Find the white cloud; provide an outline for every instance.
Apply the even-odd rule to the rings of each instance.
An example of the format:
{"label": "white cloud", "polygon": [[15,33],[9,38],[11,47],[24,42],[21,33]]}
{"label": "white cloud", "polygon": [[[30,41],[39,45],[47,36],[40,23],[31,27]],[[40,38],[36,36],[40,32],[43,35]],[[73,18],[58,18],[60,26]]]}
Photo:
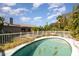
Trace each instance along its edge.
{"label": "white cloud", "polygon": [[10,13],[14,15],[20,15],[25,14],[23,13],[30,11],[28,9],[22,8],[19,8],[12,10]]}
{"label": "white cloud", "polygon": [[43,18],[41,17],[35,17],[32,19],[37,20],[39,20]]}
{"label": "white cloud", "polygon": [[11,11],[11,7],[3,7],[1,8],[3,12],[7,12]]}
{"label": "white cloud", "polygon": [[[55,8],[58,7],[65,5],[62,3],[48,3],[49,6],[48,9],[51,9],[55,7]],[[33,9],[37,8],[44,4],[45,3],[33,3]]]}
{"label": "white cloud", "polygon": [[56,16],[61,15],[60,11],[59,13],[53,14],[48,16],[47,19],[52,19],[54,17],[58,17]]}
{"label": "white cloud", "polygon": [[1,13],[0,12],[0,16],[5,17],[6,15],[7,14]]}
{"label": "white cloud", "polygon": [[21,21],[26,22],[27,20],[31,20],[31,18],[29,17],[24,17],[24,16],[20,18]]}
{"label": "white cloud", "polygon": [[3,5],[10,6],[15,6],[17,4],[15,3],[6,3]]}
{"label": "white cloud", "polygon": [[10,7],[3,7],[1,8],[2,12],[5,12],[12,15],[20,15],[25,14],[23,13],[30,11],[28,9],[24,8],[19,8],[13,9]]}
{"label": "white cloud", "polygon": [[50,3],[47,5],[49,5],[48,9],[55,8],[65,5],[63,3],[59,4],[61,3]]}
{"label": "white cloud", "polygon": [[[62,15],[64,12],[65,14],[66,8],[64,5],[65,4],[50,4],[49,8],[48,6],[49,12],[46,14],[48,15],[47,19],[51,19],[57,17],[58,15]],[[54,7],[55,7],[55,8],[54,9]],[[50,12],[50,10],[51,10],[51,11]]]}
{"label": "white cloud", "polygon": [[61,6],[63,7],[53,9],[54,12],[58,11],[59,12],[65,12],[66,11],[66,7],[65,6]]}
{"label": "white cloud", "polygon": [[33,5],[32,9],[35,9],[42,5],[44,3],[33,3]]}

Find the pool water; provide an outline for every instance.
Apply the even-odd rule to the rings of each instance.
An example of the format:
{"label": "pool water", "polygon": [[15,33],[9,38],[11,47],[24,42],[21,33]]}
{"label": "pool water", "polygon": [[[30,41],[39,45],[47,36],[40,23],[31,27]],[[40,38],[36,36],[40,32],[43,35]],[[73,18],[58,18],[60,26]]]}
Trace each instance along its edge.
{"label": "pool water", "polygon": [[70,56],[72,52],[72,48],[68,42],[62,39],[58,38],[44,38],[46,39],[39,40],[34,42],[30,44],[25,46],[14,53],[12,56]]}

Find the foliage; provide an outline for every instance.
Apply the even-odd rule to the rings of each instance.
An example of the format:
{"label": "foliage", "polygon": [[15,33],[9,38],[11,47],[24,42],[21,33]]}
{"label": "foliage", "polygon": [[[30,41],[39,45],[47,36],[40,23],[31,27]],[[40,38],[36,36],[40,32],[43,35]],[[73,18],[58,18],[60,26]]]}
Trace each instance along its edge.
{"label": "foliage", "polygon": [[32,30],[35,31],[47,31],[51,30],[51,25],[50,27],[47,23],[45,26],[33,27]]}
{"label": "foliage", "polygon": [[[64,28],[63,28],[60,26],[60,29],[67,30],[67,31],[71,31],[71,34],[73,37],[77,38],[77,40],[79,40],[79,11],[78,10],[79,9],[79,6],[74,6],[74,8],[73,9],[75,10],[71,13],[72,14],[67,16],[67,15],[65,15],[66,17],[70,16],[69,18],[65,18],[62,16],[62,17],[58,16],[58,18],[57,19],[64,22],[60,22],[61,25],[63,25]],[[73,15],[71,16],[71,15]],[[58,25],[59,26],[59,25]]]}
{"label": "foliage", "polygon": [[74,5],[73,10],[74,11],[79,9],[79,5]]}
{"label": "foliage", "polygon": [[79,5],[75,5],[73,8],[73,12],[72,12],[68,14],[63,15],[59,15],[57,18],[57,22],[53,24],[50,24],[50,26],[52,30],[55,30],[58,31],[56,30],[60,31],[65,30],[66,31],[70,31],[72,36],[78,39],[76,40],[79,40],[79,12],[78,8],[79,10]]}
{"label": "foliage", "polygon": [[4,19],[3,17],[0,17],[0,31],[3,27],[3,23]]}

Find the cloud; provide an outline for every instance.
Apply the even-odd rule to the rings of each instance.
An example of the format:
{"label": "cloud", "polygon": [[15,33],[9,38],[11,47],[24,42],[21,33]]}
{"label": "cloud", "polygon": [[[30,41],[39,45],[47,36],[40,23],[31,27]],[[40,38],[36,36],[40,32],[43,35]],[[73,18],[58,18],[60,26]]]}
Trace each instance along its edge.
{"label": "cloud", "polygon": [[2,6],[1,11],[12,15],[20,15],[25,14],[23,13],[30,11],[28,9],[24,8],[19,8],[13,9],[10,7],[3,7]]}
{"label": "cloud", "polygon": [[[63,4],[51,4],[53,5],[48,7],[49,12],[46,14],[48,15],[47,19],[51,19],[57,17],[59,15],[63,15],[61,14],[65,13],[66,9],[66,6]],[[54,9],[54,7],[55,7],[55,8]],[[51,11],[50,12],[50,10],[51,10]]]}
{"label": "cloud", "polygon": [[47,17],[47,19],[51,19],[58,16],[59,15],[61,15],[60,11],[59,13],[56,13],[51,15]]}
{"label": "cloud", "polygon": [[39,20],[43,18],[41,17],[35,17],[32,19],[37,20]]}
{"label": "cloud", "polygon": [[24,17],[24,16],[20,18],[21,21],[26,22],[27,21],[32,19],[29,17]]}
{"label": "cloud", "polygon": [[50,3],[47,5],[49,5],[48,9],[56,8],[61,6],[65,4],[61,3],[62,4],[58,3]]}
{"label": "cloud", "polygon": [[33,5],[32,9],[35,9],[42,5],[44,3],[33,3]]}
{"label": "cloud", "polygon": [[6,15],[7,14],[1,13],[0,12],[0,16],[5,17]]}
{"label": "cloud", "polygon": [[41,16],[36,16],[38,17],[33,17],[31,21],[29,22],[31,23],[35,23],[40,24],[40,22],[44,22],[43,21]]}
{"label": "cloud", "polygon": [[53,9],[54,12],[65,12],[66,11],[66,7],[65,6],[61,6],[63,7]]}
{"label": "cloud", "polygon": [[6,3],[3,5],[8,6],[15,6],[17,4],[15,3]]}
{"label": "cloud", "polygon": [[11,7],[3,7],[1,8],[3,12],[10,12],[11,11]]}
{"label": "cloud", "polygon": [[28,9],[24,8],[19,8],[12,10],[10,13],[14,15],[20,15],[25,14],[23,13],[30,11]]}

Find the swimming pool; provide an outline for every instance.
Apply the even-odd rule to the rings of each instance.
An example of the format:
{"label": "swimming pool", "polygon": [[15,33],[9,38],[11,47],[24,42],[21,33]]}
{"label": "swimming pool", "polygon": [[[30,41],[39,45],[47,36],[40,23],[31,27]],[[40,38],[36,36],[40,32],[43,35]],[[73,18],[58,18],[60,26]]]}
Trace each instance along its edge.
{"label": "swimming pool", "polygon": [[16,52],[11,55],[13,56],[71,56],[72,52],[72,47],[71,46],[66,40],[58,38],[43,38],[43,39],[35,41],[30,44],[27,45],[16,51]]}

